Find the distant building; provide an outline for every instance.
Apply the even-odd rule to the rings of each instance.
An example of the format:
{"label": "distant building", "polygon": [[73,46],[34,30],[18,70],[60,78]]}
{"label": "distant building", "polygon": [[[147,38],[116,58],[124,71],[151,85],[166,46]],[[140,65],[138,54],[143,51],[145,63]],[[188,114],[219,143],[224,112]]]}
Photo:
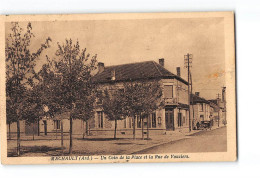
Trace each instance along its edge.
{"label": "distant building", "polygon": [[219,98],[215,99],[209,100],[211,103],[213,107],[213,105],[215,106],[214,109],[213,118],[216,123],[220,122],[219,123],[219,125],[225,125],[226,123],[226,111],[224,102]]}
{"label": "distant building", "polygon": [[190,100],[191,102],[191,119],[193,119],[193,128],[196,128],[196,124],[199,123],[201,123],[203,121],[210,121],[212,117],[213,111],[210,101],[207,100],[199,96],[199,92],[195,92],[195,94],[191,94]]}

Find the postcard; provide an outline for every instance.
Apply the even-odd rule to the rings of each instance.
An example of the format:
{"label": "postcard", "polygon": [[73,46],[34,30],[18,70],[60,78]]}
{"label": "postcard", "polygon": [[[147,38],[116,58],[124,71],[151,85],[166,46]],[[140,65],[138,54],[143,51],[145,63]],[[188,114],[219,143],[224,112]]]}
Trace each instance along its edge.
{"label": "postcard", "polygon": [[233,161],[237,160],[236,115],[236,90],[234,12],[186,12],[184,13],[126,13],[104,14],[42,15],[12,15],[0,16],[0,54],[1,58],[0,83],[1,155],[1,164],[44,164],[154,162],[180,162]]}

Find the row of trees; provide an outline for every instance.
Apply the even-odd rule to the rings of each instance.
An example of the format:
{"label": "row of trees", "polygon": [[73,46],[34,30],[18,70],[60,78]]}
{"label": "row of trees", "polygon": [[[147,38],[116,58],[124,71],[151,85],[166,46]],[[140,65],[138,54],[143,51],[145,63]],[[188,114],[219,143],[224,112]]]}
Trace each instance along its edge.
{"label": "row of trees", "polygon": [[[116,138],[117,120],[121,120],[127,116],[133,118],[133,138],[135,138],[135,118],[138,114],[143,120],[143,116],[147,115],[164,104],[160,101],[162,93],[159,83],[155,80],[148,83],[137,82],[135,83],[131,82],[123,84],[123,89],[105,90],[101,95],[97,95],[97,84],[91,82],[91,77],[93,76],[97,63],[97,55],[90,56],[87,52],[85,48],[80,48],[79,42],[73,43],[71,39],[67,40],[62,44],[58,43],[54,59],[46,56],[47,61],[37,73],[34,68],[43,51],[50,47],[51,38],[47,38],[36,52],[31,53],[31,42],[34,36],[31,23],[28,23],[26,30],[22,29],[18,23],[12,23],[11,31],[6,40],[6,81],[7,123],[11,125],[12,121],[17,123],[17,155],[20,156],[20,121],[25,119],[27,123],[34,123],[47,116],[52,117],[65,112],[69,113],[70,127],[70,138],[69,153],[72,153],[72,139],[73,119],[80,119],[86,122],[93,117],[96,97],[101,98],[103,111],[109,119],[115,121],[115,133],[114,137]],[[63,148],[63,126],[61,134],[61,144]]]}
{"label": "row of trees", "polygon": [[98,96],[102,102],[101,106],[108,119],[115,121],[114,139],[116,138],[117,126],[117,121],[125,119],[127,116],[133,120],[133,138],[136,138],[135,130],[136,124],[136,117],[139,116],[141,120],[142,125],[142,137],[144,140],[144,117],[147,117],[147,138],[149,138],[149,115],[157,109],[164,105],[164,101],[161,100],[162,92],[161,87],[158,81],[144,80],[145,81],[133,82],[125,82],[122,87],[112,89],[112,90],[105,89],[103,93]]}

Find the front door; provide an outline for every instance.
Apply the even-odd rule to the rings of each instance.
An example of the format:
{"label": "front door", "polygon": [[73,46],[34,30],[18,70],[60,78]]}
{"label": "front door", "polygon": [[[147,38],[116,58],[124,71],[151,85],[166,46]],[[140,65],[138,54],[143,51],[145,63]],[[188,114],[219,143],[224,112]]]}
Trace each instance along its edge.
{"label": "front door", "polygon": [[174,123],[174,113],[173,108],[166,108],[165,111],[165,116],[166,130],[175,130]]}
{"label": "front door", "polygon": [[47,135],[47,121],[43,121],[44,125],[44,135]]}
{"label": "front door", "polygon": [[179,112],[178,115],[178,127],[181,127],[182,125],[182,113]]}

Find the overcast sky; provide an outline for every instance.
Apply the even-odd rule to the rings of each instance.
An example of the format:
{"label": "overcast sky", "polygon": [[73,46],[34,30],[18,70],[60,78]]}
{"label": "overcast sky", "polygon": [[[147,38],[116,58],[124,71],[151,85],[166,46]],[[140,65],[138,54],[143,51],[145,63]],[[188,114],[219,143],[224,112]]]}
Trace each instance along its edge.
{"label": "overcast sky", "polygon": [[[32,22],[33,32],[35,36],[32,41],[32,50],[36,49],[44,42],[47,37],[51,37],[52,41],[51,48],[47,49],[37,62],[37,68],[39,69],[43,63],[46,63],[45,55],[53,57],[57,47],[57,42],[63,43],[66,38],[72,38],[75,42],[78,38],[81,48],[86,47],[88,52],[92,55],[98,54],[98,61],[105,63],[105,66],[152,60],[158,62],[159,58],[165,58],[165,68],[176,74],[176,67],[181,66],[181,76],[187,80],[187,71],[184,67],[184,55],[188,53],[193,54],[192,69],[193,87],[194,91],[200,91],[201,96],[209,99],[216,98],[216,94],[221,92],[221,87],[225,85],[224,80],[225,59],[224,38],[224,23],[223,18],[210,18],[190,19],[192,18],[178,19],[174,19],[161,19],[157,20],[153,19],[141,20],[106,20],[70,21],[38,22]],[[6,34],[10,33],[10,23],[6,23]],[[20,23],[21,27],[25,27],[27,22]]]}

